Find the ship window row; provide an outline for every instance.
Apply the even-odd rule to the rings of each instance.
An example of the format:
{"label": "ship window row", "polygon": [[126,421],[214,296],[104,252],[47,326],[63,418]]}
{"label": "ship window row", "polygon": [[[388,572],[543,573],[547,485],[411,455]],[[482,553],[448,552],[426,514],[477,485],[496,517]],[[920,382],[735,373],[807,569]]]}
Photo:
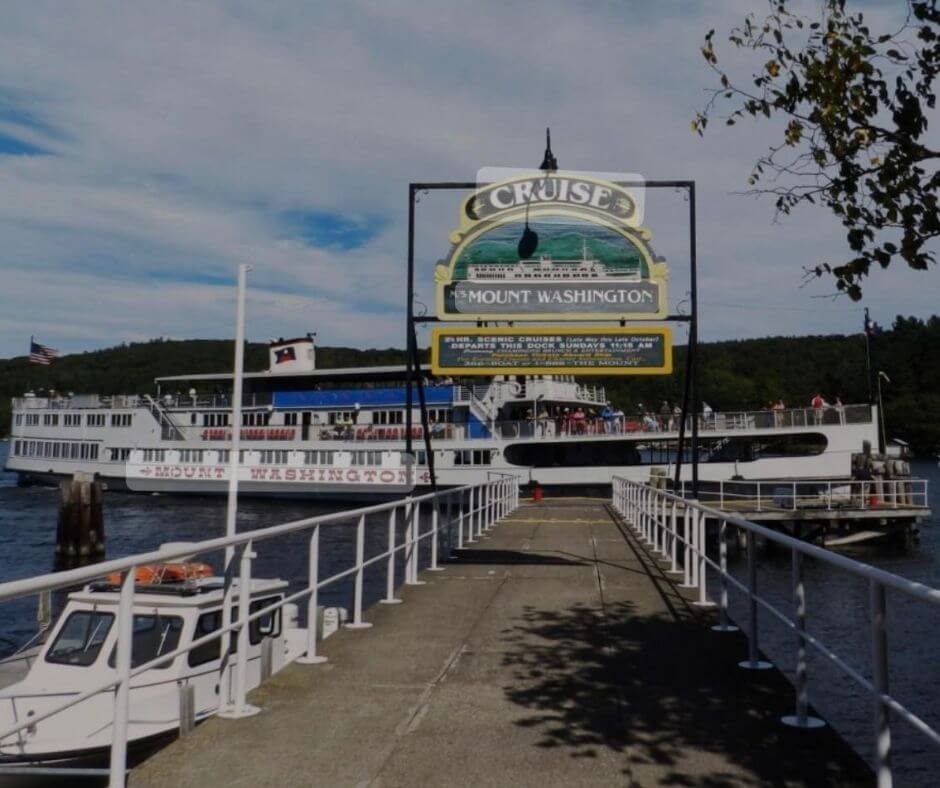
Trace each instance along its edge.
{"label": "ship window row", "polygon": [[364,451],[360,450],[351,452],[351,464],[354,466],[374,466],[382,464],[382,460],[383,452],[379,451]]}
{"label": "ship window row", "polygon": [[15,440],[13,447],[13,455],[25,457],[41,457],[55,459],[90,460],[97,460],[99,455],[99,443],[68,441]]}
{"label": "ship window row", "polygon": [[372,412],[372,423],[382,425],[399,425],[404,423],[404,411],[400,410],[378,410]]}
{"label": "ship window row", "polygon": [[316,450],[308,450],[304,452],[304,465],[334,465],[335,451]]}
{"label": "ship window row", "polygon": [[145,449],[143,452],[143,462],[164,462],[165,460],[166,450],[162,449]]}
{"label": "ship window row", "polygon": [[[60,414],[47,413],[45,414],[16,414],[14,422],[15,426],[40,426],[59,426]],[[133,420],[133,413],[112,413],[110,417],[110,427],[131,427]],[[108,413],[88,413],[85,422],[88,427],[105,427],[108,423]],[[62,417],[62,427],[80,427],[82,423],[82,413],[64,413]]]}
{"label": "ship window row", "polygon": [[208,427],[226,427],[230,425],[230,414],[226,413],[205,413],[203,416],[203,426]]}
{"label": "ship window row", "polygon": [[125,447],[113,447],[109,449],[110,455],[111,462],[127,462],[130,458],[131,448]]}
{"label": "ship window row", "polygon": [[[505,457],[511,464],[535,467],[564,467],[666,465],[676,462],[678,449],[675,439],[644,441],[623,441],[617,440],[583,443],[562,443],[516,444],[506,448]],[[751,437],[739,436],[699,440],[700,463],[745,463],[759,460],[818,456],[826,450],[829,441],[820,432],[788,435]],[[687,443],[683,453],[685,463],[691,460],[690,449]]]}
{"label": "ship window row", "polygon": [[242,414],[242,426],[268,426],[271,416],[270,412],[264,411],[266,412],[248,412]]}
{"label": "ship window row", "polygon": [[288,450],[262,450],[260,453],[260,460],[261,464],[270,465],[283,465],[287,464],[288,458]]}
{"label": "ship window row", "polygon": [[179,461],[183,463],[198,464],[202,464],[204,457],[204,450],[183,449],[178,453],[180,454]]}
{"label": "ship window row", "polygon": [[454,452],[454,465],[487,465],[491,464],[492,458],[492,450],[459,450]]}

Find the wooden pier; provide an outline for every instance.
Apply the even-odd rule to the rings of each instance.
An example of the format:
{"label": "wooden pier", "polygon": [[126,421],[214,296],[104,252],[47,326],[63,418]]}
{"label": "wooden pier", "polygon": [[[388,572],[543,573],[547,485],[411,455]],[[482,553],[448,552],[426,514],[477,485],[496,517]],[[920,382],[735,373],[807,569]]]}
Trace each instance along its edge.
{"label": "wooden pier", "polygon": [[713,612],[693,604],[693,591],[681,589],[604,502],[568,500],[524,505],[471,546],[456,553],[441,572],[422,572],[423,584],[400,588],[403,605],[373,607],[367,613],[372,629],[341,632],[321,644],[327,664],[289,666],[249,696],[263,712],[242,720],[211,719],[132,771],[129,784],[137,787],[435,785],[449,786],[772,785],[871,785],[873,772],[831,728],[806,732],[782,726],[780,716],[793,712],[793,687],[779,671],[742,671],[736,664],[748,653],[743,634],[712,632]]}

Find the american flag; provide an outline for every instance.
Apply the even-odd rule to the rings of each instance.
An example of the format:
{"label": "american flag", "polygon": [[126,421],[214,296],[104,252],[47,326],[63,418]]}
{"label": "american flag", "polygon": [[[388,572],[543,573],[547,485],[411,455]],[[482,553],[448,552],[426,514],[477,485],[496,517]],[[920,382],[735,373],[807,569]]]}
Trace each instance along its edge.
{"label": "american flag", "polygon": [[30,347],[29,362],[35,364],[46,365],[50,365],[53,359],[59,357],[59,351],[53,348],[45,346],[31,339]]}

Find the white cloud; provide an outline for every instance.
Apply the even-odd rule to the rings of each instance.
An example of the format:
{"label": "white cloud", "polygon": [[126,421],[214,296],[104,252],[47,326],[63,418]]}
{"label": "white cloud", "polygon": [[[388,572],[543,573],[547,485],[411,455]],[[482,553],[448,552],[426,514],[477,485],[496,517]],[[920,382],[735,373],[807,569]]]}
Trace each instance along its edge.
{"label": "white cloud", "polygon": [[[562,167],[638,171],[653,177],[697,179],[704,338],[859,330],[856,305],[810,300],[828,288],[819,282],[801,290],[801,265],[844,254],[842,234],[830,218],[807,210],[774,226],[770,204],[732,196],[770,139],[768,126],[756,122],[694,138],[687,127],[711,80],[697,51],[707,28],[726,29],[754,5],[743,0],[718,4],[577,4],[561,2],[442,4],[434,3],[163,3],[146,5],[106,2],[71,7],[40,1],[5,8],[0,49],[0,135],[23,131],[1,108],[12,103],[39,121],[23,138],[52,152],[48,157],[0,157],[0,355],[19,354],[30,332],[69,351],[148,336],[223,336],[230,333],[232,294],[221,284],[241,261],[255,266],[249,334],[258,337],[317,329],[324,343],[396,345],[402,336],[407,182],[412,180],[471,179],[481,164],[532,165],[540,158],[544,125],[550,125]],[[286,238],[277,214],[288,209],[385,218],[389,226],[361,249],[318,249]],[[870,303],[884,322],[897,312],[926,315],[935,309],[938,276],[896,269],[875,278]],[[419,205],[419,296],[429,304],[431,267],[442,254],[455,214],[455,200],[434,194]],[[673,261],[672,302],[684,291],[686,228],[681,200],[664,198],[648,216],[658,247]]]}

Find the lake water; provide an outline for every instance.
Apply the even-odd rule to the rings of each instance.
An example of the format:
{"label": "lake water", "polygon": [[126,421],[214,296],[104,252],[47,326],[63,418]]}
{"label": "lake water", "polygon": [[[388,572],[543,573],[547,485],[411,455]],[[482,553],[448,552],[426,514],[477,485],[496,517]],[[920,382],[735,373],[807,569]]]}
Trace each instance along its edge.
{"label": "lake water", "polygon": [[[104,495],[108,558],[114,558],[152,549],[171,541],[195,541],[225,534],[225,499],[109,492]],[[936,727],[940,727],[940,657],[940,609],[888,592],[890,690],[903,703]],[[0,583],[52,570],[58,493],[46,487],[18,488],[14,474],[0,473]],[[864,675],[871,677],[868,585],[827,567],[805,562],[809,630]],[[809,664],[811,702],[865,756],[871,758],[873,700],[824,659],[811,652]],[[923,523],[920,541],[910,545],[857,546],[840,552],[927,585],[940,586],[940,522],[935,514],[934,521]],[[901,721],[894,721],[894,745],[897,785],[934,786],[940,773],[940,750]],[[344,506],[301,501],[249,500],[240,501],[238,529],[245,530],[341,510]],[[306,575],[306,539],[296,535],[259,546],[254,575],[290,579],[297,587]],[[355,553],[355,526],[351,523],[324,528],[321,538],[321,578],[348,567]],[[35,632],[35,600],[0,604],[0,653],[7,653]],[[758,586],[783,610],[789,612],[790,557],[785,553],[763,553]],[[761,614],[761,647],[785,670],[791,670],[795,651],[793,634],[768,615]],[[384,561],[365,572],[364,602],[371,605],[385,594]],[[935,462],[914,463],[915,474],[929,479],[932,511],[940,513],[940,471]],[[322,604],[351,607],[352,581],[347,579],[321,593]],[[386,548],[387,534],[384,515],[369,524],[366,555],[377,554]],[[732,595],[732,612],[739,621],[746,621],[741,600]],[[5,459],[8,444],[0,442],[0,467]],[[219,555],[209,561],[218,565]]]}

